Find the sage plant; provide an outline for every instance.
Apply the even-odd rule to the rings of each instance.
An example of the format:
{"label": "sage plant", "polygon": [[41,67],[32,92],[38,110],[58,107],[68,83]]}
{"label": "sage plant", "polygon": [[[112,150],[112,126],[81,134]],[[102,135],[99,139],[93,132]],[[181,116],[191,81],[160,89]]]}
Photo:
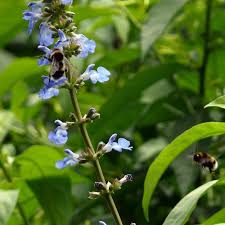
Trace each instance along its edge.
{"label": "sage plant", "polygon": [[[85,35],[77,33],[77,28],[73,20],[74,13],[67,10],[72,4],[74,0],[41,0],[43,1],[32,2],[28,4],[28,9],[23,14],[23,18],[29,22],[28,29],[28,34],[31,34],[35,26],[39,26],[39,44],[38,49],[44,54],[38,61],[38,66],[50,66],[50,73],[42,76],[43,86],[40,90],[39,95],[41,99],[46,100],[59,95],[60,88],[67,88],[74,111],[68,121],[55,120],[56,129],[50,132],[48,136],[49,141],[57,145],[64,145],[68,140],[68,134],[71,127],[78,126],[85,145],[85,150],[79,153],[75,153],[70,149],[65,149],[65,158],[56,162],[56,168],[61,169],[74,166],[85,163],[92,163],[95,169],[99,180],[94,183],[96,190],[89,193],[89,198],[94,199],[100,197],[105,198],[117,225],[123,224],[112,196],[115,191],[120,189],[123,184],[132,180],[132,175],[128,174],[120,179],[115,178],[112,182],[106,181],[100,163],[100,158],[113,150],[120,153],[124,150],[132,151],[132,147],[129,141],[124,138],[118,138],[116,133],[112,134],[107,143],[100,142],[96,148],[93,146],[86,127],[87,123],[92,122],[101,116],[92,106],[84,116],[81,112],[77,96],[78,90],[88,82],[92,82],[93,84],[106,82],[110,79],[111,73],[105,68],[101,66],[96,68],[94,64],[89,65],[85,71],[79,75],[75,74],[71,61],[71,57],[86,58],[90,54],[95,53],[96,44],[94,40],[88,39]],[[99,220],[99,224],[105,225],[105,222]]]}

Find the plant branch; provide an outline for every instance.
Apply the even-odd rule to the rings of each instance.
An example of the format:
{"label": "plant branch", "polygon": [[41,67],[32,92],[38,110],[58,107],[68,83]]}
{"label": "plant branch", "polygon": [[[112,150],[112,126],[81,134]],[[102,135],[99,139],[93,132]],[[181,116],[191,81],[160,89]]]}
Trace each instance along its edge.
{"label": "plant branch", "polygon": [[[20,213],[22,220],[23,218],[24,225],[29,225],[29,223],[27,219],[23,209],[22,206],[18,200],[17,204],[17,208],[19,212],[19,215]],[[0,167],[2,170],[5,177],[8,182],[12,183],[12,179],[4,165],[0,160]]]}
{"label": "plant branch", "polygon": [[[84,123],[80,123],[79,126],[80,131],[84,142],[87,148],[87,150],[92,156],[95,152],[93,146],[86,128],[86,124]],[[112,213],[114,218],[117,225],[123,225],[122,221],[119,214],[116,206],[112,197],[110,193],[109,193],[105,195],[105,198]],[[69,89],[70,96],[75,114],[78,120],[78,122],[82,121],[82,116],[79,105],[74,88],[73,89]],[[102,183],[106,184],[106,182],[100,163],[98,159],[96,159],[93,162],[95,168],[98,176]]]}
{"label": "plant branch", "polygon": [[199,86],[199,95],[201,99],[203,99],[205,94],[205,88],[206,70],[210,51],[209,47],[210,37],[210,26],[212,7],[212,0],[206,0],[206,8],[205,25],[204,41],[203,52],[203,59],[202,64],[199,70],[200,75]]}

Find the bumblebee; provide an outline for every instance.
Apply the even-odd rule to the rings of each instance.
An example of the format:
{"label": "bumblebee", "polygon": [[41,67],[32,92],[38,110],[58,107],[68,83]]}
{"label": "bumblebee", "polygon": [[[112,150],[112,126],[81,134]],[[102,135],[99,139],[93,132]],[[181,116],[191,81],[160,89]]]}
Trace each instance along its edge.
{"label": "bumblebee", "polygon": [[218,163],[216,159],[212,156],[209,154],[205,152],[196,152],[193,156],[193,161],[197,163],[203,167],[204,168],[208,168],[210,173],[214,172],[218,167]]}
{"label": "bumblebee", "polygon": [[52,62],[52,65],[50,73],[50,77],[52,77],[56,80],[60,79],[64,74],[64,73],[68,71],[68,68],[65,62],[65,57],[63,52],[59,49],[54,49],[50,57],[50,61]]}

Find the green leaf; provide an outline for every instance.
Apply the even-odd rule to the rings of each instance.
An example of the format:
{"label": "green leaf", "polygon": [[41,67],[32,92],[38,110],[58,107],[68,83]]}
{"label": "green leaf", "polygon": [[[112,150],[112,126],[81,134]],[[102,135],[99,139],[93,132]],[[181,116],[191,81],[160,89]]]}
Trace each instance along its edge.
{"label": "green leaf", "polygon": [[0,130],[0,142],[2,142],[5,137],[10,130],[16,130],[19,126],[20,125],[17,120],[14,114],[15,113],[13,113],[9,111],[0,111],[0,125],[1,123]]}
{"label": "green leaf", "polygon": [[0,96],[4,95],[10,88],[12,86],[18,81],[22,80],[27,77],[35,75],[41,75],[43,68],[38,67],[35,59],[27,58],[19,58],[15,60],[0,74]]}
{"label": "green leaf", "polygon": [[169,165],[175,160],[178,155],[182,153],[185,149],[195,142],[201,139],[217,135],[225,134],[225,123],[219,122],[207,122],[209,123],[204,123],[194,126],[186,131],[180,135],[165,148],[154,161],[149,168],[145,179],[144,188],[144,194],[143,198],[142,203],[144,214],[147,220],[149,220],[149,214],[148,209],[152,195],[160,178]]}
{"label": "green leaf", "polygon": [[15,166],[19,166],[19,171],[22,178],[27,179],[32,179],[41,177],[46,176],[53,176],[62,175],[63,171],[55,168],[55,162],[63,157],[63,153],[57,152],[59,151],[55,148],[40,145],[36,145],[27,149],[21,154],[17,157],[16,158],[15,162]]}
{"label": "green leaf", "polygon": [[14,209],[16,205],[18,197],[19,192],[16,190],[10,190],[8,191],[0,190],[0,224],[2,225],[6,224]]}
{"label": "green leaf", "polygon": [[87,19],[99,18],[101,16],[107,16],[115,14],[119,14],[120,12],[120,10],[112,7],[100,7],[88,6],[82,7],[84,6],[79,7],[75,6],[74,5],[73,10],[76,14],[76,21],[81,21]]}
{"label": "green leaf", "polygon": [[64,176],[57,176],[55,177],[47,177],[40,179],[36,179],[30,180],[29,179],[28,184],[34,193],[45,212],[47,217],[49,218],[51,222],[50,224],[59,225],[68,225],[72,215],[72,197],[71,184],[69,178]]}
{"label": "green leaf", "polygon": [[[195,208],[200,197],[210,188],[215,185],[218,181],[219,180],[213,180],[215,181],[211,181],[197,188],[188,194],[181,200],[179,202],[172,210],[167,217],[164,222],[163,225],[185,225],[188,220],[191,214]],[[215,223],[210,223],[213,224]]]}
{"label": "green leaf", "polygon": [[211,107],[217,107],[225,109],[225,96],[220,96],[222,97],[219,97],[214,100],[205,106],[204,108]]}
{"label": "green leaf", "polygon": [[[103,137],[110,134],[115,131],[120,132],[126,129],[132,125],[131,122],[137,120],[139,115],[145,110],[146,105],[140,101],[143,95],[143,91],[161,79],[166,78],[172,75],[182,67],[177,64],[167,64],[153,67],[149,67],[141,71],[136,73],[133,79],[127,80],[125,86],[115,92],[101,108],[100,112],[101,116],[101,120],[96,121],[91,127],[90,130],[95,140],[98,141]],[[121,117],[123,120],[121,123]],[[98,132],[95,131],[98,130]]]}
{"label": "green leaf", "polygon": [[127,42],[130,28],[130,25],[128,20],[126,16],[122,15],[117,15],[119,16],[113,16],[113,21],[115,25],[115,27],[119,36],[124,44],[125,43]]}
{"label": "green leaf", "polygon": [[120,65],[131,62],[139,58],[139,56],[140,52],[138,48],[130,47],[125,47],[118,50],[111,51],[98,60],[96,64],[101,65],[103,65],[108,68],[113,68]]}
{"label": "green leaf", "polygon": [[24,23],[25,23],[22,18],[22,13],[24,8],[25,10],[26,6],[23,0],[15,0],[17,1],[11,0],[7,0],[9,1],[0,1],[0,13],[1,17],[0,24],[0,46],[4,46],[4,44],[8,43],[17,33],[22,28],[21,24]]}
{"label": "green leaf", "polygon": [[158,39],[165,29],[170,21],[174,16],[177,12],[177,11],[181,9],[188,0],[169,0],[171,1],[165,0],[161,0],[161,1],[150,9],[149,14],[147,21],[143,24],[141,36],[141,41],[142,55],[145,56],[152,44]]}
{"label": "green leaf", "polygon": [[220,210],[214,214],[212,216],[202,223],[200,224],[203,225],[210,225],[218,223],[220,223],[224,222],[225,208],[224,208]]}

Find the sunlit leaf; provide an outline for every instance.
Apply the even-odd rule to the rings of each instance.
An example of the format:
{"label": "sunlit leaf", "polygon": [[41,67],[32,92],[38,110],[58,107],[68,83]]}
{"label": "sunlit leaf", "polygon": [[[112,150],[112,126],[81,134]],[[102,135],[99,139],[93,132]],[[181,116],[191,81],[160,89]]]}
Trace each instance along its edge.
{"label": "sunlit leaf", "polygon": [[164,222],[163,225],[185,225],[188,220],[191,214],[195,208],[200,197],[210,188],[215,185],[218,181],[219,180],[213,180],[215,181],[211,181],[197,188],[188,194],[181,200],[179,202],[172,210],[167,217]]}
{"label": "sunlit leaf", "polygon": [[224,208],[220,210],[208,218],[207,220],[200,224],[203,225],[209,225],[213,224],[220,223],[224,222],[225,208]]}
{"label": "sunlit leaf", "polygon": [[222,97],[219,97],[214,100],[205,106],[205,108],[210,107],[217,107],[225,109],[225,96],[220,96]]}
{"label": "sunlit leaf", "polygon": [[9,191],[0,190],[0,223],[1,225],[5,225],[6,224],[14,209],[16,205],[18,197],[19,192],[16,190],[7,190]]}
{"label": "sunlit leaf", "polygon": [[31,147],[27,149],[21,154],[16,158],[15,163],[16,166],[19,166],[20,175],[25,179],[32,179],[41,177],[46,176],[53,176],[60,175],[64,172],[55,168],[55,162],[60,159],[62,158],[63,154],[61,153],[55,148],[50,147],[46,146],[37,145]]}
{"label": "sunlit leaf", "polygon": [[171,1],[165,0],[161,0],[160,2],[155,5],[151,8],[150,7],[149,15],[145,23],[143,24],[141,36],[141,42],[142,54],[144,57],[147,53],[152,44],[157,40],[163,32],[164,30],[167,26],[170,21],[174,16],[182,7],[188,0],[169,0]]}

